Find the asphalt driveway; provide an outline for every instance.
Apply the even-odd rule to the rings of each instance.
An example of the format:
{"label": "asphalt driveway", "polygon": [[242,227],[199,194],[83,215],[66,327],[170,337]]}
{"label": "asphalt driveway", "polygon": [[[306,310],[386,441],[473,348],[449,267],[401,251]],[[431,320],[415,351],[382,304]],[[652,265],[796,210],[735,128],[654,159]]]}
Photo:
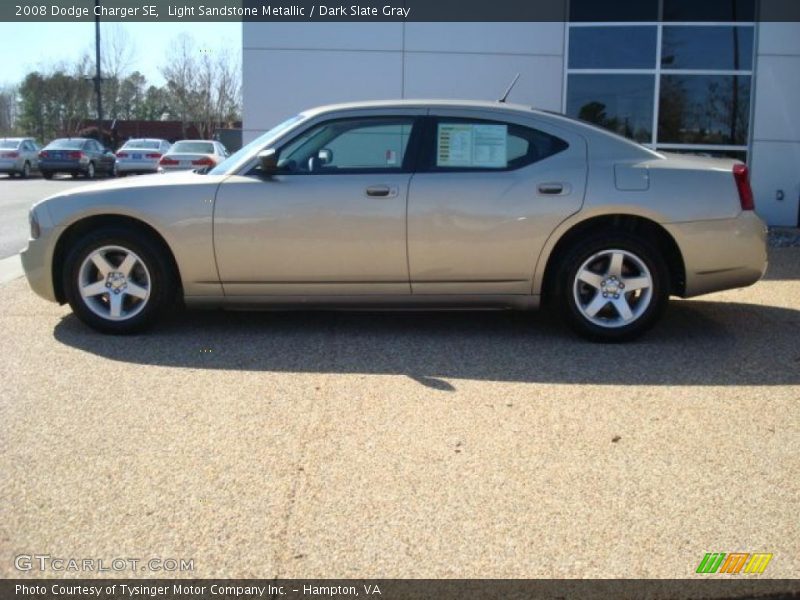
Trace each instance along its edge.
{"label": "asphalt driveway", "polygon": [[42,551],[55,556],[194,558],[194,577],[690,577],[706,552],[773,552],[765,577],[800,577],[800,248],[772,249],[768,278],[750,288],[672,304],[663,322],[645,339],[630,345],[604,346],[581,341],[543,313],[183,313],[149,335],[120,338],[101,336],[86,329],[66,309],[38,300],[21,279],[0,287],[0,515],[0,576],[17,576],[11,556]]}

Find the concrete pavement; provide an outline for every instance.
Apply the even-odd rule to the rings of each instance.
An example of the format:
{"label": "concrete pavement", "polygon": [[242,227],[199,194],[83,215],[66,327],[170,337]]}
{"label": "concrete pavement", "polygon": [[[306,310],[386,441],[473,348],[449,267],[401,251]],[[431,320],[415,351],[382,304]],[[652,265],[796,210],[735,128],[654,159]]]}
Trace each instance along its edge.
{"label": "concrete pavement", "polygon": [[194,558],[194,577],[691,577],[705,552],[772,552],[775,556],[762,577],[799,577],[800,566],[800,248],[772,249],[767,279],[750,288],[671,304],[664,322],[640,342],[609,347],[582,342],[545,314],[481,313],[187,313],[145,336],[109,337],[92,333],[63,308],[38,300],[20,279],[0,287],[0,473],[0,576],[15,577],[11,556],[41,551],[56,556]]}

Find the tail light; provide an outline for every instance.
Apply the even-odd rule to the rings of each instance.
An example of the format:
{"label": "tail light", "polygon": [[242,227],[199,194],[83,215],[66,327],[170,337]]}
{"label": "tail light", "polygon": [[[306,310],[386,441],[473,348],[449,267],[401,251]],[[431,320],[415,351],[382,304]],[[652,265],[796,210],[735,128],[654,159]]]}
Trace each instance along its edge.
{"label": "tail light", "polygon": [[150,159],[159,159],[163,156],[159,153],[149,153],[145,155],[145,158]]}
{"label": "tail light", "polygon": [[164,166],[174,166],[179,164],[179,161],[174,159],[168,158],[167,156],[163,156],[159,161],[159,165]]}
{"label": "tail light", "polygon": [[116,155],[117,158],[128,158],[128,153],[124,152],[118,152]]}
{"label": "tail light", "polygon": [[750,184],[748,167],[744,164],[736,164],[733,168],[733,173],[739,196],[742,211],[751,211],[755,209],[754,198]]}
{"label": "tail light", "polygon": [[13,159],[20,157],[18,152],[9,152],[11,153],[7,153],[1,154],[2,158]]}
{"label": "tail light", "polygon": [[38,155],[40,159],[41,158],[47,158],[49,155],[48,151],[44,150],[42,151],[40,151]]}
{"label": "tail light", "polygon": [[203,157],[203,158],[197,160],[193,160],[192,163],[193,166],[213,166],[216,164],[215,163],[211,158],[207,157]]}
{"label": "tail light", "polygon": [[84,156],[82,152],[78,151],[71,151],[67,153],[67,158],[71,160],[81,160]]}

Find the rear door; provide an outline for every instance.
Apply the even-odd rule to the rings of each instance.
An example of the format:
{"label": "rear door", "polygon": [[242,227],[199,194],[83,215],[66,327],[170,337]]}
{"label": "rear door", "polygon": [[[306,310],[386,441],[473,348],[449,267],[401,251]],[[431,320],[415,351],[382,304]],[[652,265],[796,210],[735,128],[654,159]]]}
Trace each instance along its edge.
{"label": "rear door", "polygon": [[485,111],[461,109],[432,109],[424,137],[422,165],[411,181],[408,206],[408,250],[412,294],[530,294],[536,261],[548,237],[558,224],[581,208],[584,196],[586,176],[586,143],[582,137],[541,120]]}

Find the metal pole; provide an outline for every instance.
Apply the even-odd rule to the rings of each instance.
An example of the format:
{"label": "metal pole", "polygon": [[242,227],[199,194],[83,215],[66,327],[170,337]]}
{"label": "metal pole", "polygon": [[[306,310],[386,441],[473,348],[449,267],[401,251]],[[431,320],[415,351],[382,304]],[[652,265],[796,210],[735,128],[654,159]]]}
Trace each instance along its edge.
{"label": "metal pole", "polygon": [[98,136],[101,136],[103,115],[101,85],[102,81],[101,74],[101,61],[100,38],[100,13],[99,8],[100,4],[100,0],[95,0],[95,31],[96,69],[96,73],[94,78],[94,82],[96,97]]}

